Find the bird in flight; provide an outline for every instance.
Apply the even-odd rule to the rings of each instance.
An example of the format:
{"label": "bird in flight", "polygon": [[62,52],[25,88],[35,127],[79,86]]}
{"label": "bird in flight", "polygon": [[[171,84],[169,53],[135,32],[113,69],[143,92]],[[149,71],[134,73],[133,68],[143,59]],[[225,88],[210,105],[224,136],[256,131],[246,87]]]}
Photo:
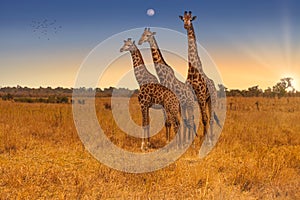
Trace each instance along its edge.
{"label": "bird in flight", "polygon": [[34,34],[38,39],[45,39],[49,40],[61,31],[63,27],[62,26],[58,24],[56,19],[50,20],[52,19],[43,19],[39,20],[32,20],[30,24],[30,28],[31,27]]}

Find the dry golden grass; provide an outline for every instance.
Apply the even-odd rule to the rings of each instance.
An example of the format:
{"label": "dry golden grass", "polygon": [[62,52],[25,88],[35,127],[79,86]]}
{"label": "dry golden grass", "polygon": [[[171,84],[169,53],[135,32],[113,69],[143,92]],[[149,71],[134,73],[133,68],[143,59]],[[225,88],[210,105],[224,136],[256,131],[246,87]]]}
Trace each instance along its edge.
{"label": "dry golden grass", "polygon": [[[132,174],[118,171],[111,169],[100,163],[85,150],[78,137],[73,122],[71,105],[31,104],[16,103],[0,101],[0,199],[166,199],[300,199],[300,99],[296,98],[285,99],[239,98],[228,98],[228,105],[232,103],[232,110],[228,110],[225,125],[221,136],[216,146],[208,156],[201,160],[197,158],[198,150],[191,147],[179,160],[165,168],[154,172],[142,174]],[[107,134],[115,144],[133,151],[139,151],[140,140],[126,135],[117,128],[112,118],[110,110],[104,108],[104,103],[108,103],[110,99],[97,99],[96,104],[100,121]],[[150,140],[160,146],[165,144],[164,134],[159,134]],[[136,100],[132,100],[131,110],[135,111],[134,120],[138,121],[140,114],[137,108]],[[255,104],[258,100],[260,109],[258,112]],[[199,148],[199,141],[195,146]]]}

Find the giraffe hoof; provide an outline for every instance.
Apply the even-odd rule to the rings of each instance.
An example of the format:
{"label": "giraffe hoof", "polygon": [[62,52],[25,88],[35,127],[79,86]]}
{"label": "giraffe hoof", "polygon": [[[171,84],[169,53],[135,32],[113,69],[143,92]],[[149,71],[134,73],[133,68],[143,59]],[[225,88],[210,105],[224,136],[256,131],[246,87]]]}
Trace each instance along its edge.
{"label": "giraffe hoof", "polygon": [[147,149],[152,147],[151,143],[149,142],[147,142],[147,146],[146,147]]}
{"label": "giraffe hoof", "polygon": [[144,142],[142,142],[141,149],[143,151],[145,151],[147,147],[146,147]]}
{"label": "giraffe hoof", "polygon": [[142,152],[144,152],[148,150],[148,148],[146,147],[141,147]]}

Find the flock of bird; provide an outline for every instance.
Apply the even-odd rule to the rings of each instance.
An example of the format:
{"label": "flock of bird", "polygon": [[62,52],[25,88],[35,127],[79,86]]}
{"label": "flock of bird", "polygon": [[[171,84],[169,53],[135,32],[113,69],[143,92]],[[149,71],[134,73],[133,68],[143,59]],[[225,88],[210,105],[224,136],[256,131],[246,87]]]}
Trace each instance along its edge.
{"label": "flock of bird", "polygon": [[53,35],[58,33],[62,30],[62,26],[58,24],[56,19],[52,20],[46,19],[42,19],[44,20],[32,20],[30,25],[34,33],[38,38],[39,39],[45,39],[50,40],[50,39]]}

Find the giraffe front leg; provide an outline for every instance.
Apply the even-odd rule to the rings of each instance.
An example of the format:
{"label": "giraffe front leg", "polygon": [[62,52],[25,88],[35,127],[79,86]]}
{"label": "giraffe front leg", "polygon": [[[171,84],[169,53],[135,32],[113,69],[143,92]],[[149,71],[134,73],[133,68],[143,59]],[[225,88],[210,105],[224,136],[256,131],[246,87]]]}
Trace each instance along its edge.
{"label": "giraffe front leg", "polygon": [[144,151],[145,145],[144,138],[142,138],[141,150]]}
{"label": "giraffe front leg", "polygon": [[143,151],[149,150],[147,149],[151,146],[150,143],[148,135],[149,131],[149,126],[145,126],[147,127],[143,127],[143,136],[142,140],[141,149]]}
{"label": "giraffe front leg", "polygon": [[146,137],[147,143],[147,149],[150,148],[151,148],[150,137],[150,126],[148,125],[146,130],[146,134],[147,138]]}
{"label": "giraffe front leg", "polygon": [[166,132],[166,140],[168,144],[170,141],[170,133],[171,123],[168,121],[165,122]]}
{"label": "giraffe front leg", "polygon": [[[142,114],[143,122],[142,120],[143,129],[143,133],[141,149],[142,151],[147,150],[149,141],[149,108],[147,107],[142,107]],[[145,138],[147,141],[147,145],[145,145]]]}
{"label": "giraffe front leg", "polygon": [[165,125],[166,131],[166,142],[169,143],[170,139],[170,129],[171,125],[169,121],[168,122],[168,118],[165,110],[163,110]]}
{"label": "giraffe front leg", "polygon": [[214,123],[214,113],[215,115],[214,110],[212,105],[212,101],[210,101],[208,102],[209,118],[209,123],[210,133],[208,135],[208,141],[210,145],[212,145],[214,138],[214,131],[213,133],[214,127],[213,129]]}

